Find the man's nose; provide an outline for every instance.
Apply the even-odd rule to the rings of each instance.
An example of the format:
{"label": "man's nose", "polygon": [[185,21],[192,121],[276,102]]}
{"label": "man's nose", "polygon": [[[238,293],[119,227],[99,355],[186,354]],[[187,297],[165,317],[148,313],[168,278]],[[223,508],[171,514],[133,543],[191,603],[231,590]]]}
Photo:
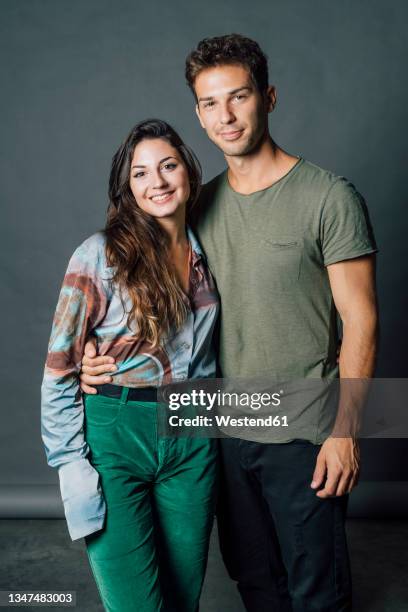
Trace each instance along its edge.
{"label": "man's nose", "polygon": [[220,120],[221,124],[229,124],[234,122],[235,120],[235,115],[232,113],[230,108],[228,104],[225,104],[221,106],[221,113]]}

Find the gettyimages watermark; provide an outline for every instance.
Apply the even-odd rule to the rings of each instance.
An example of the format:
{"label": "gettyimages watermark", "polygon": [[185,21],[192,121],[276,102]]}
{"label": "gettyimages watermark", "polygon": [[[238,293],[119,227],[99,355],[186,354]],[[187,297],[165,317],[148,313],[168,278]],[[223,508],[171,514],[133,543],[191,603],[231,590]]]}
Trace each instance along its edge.
{"label": "gettyimages watermark", "polygon": [[235,405],[249,407],[253,410],[258,410],[262,407],[269,406],[279,406],[281,402],[281,396],[284,391],[276,392],[271,394],[266,392],[262,393],[242,393],[222,391],[219,389],[215,392],[209,392],[202,389],[194,389],[189,392],[170,392],[168,395],[168,404],[170,410],[177,410],[183,406],[199,406],[211,411],[216,406],[228,406]]}
{"label": "gettyimages watermark", "polygon": [[268,376],[242,379],[204,379],[175,382],[160,388],[158,392],[159,412],[159,435],[166,437],[233,437],[260,442],[287,442],[294,439],[305,439],[320,444],[330,435],[334,437],[408,437],[408,413],[405,407],[408,388],[408,379],[321,379],[308,378],[273,382]]}
{"label": "gettyimages watermark", "polygon": [[189,392],[172,392],[168,394],[168,407],[170,411],[178,411],[182,408],[200,409],[213,412],[213,417],[206,414],[198,414],[187,416],[180,414],[168,415],[168,422],[171,427],[212,427],[214,423],[216,427],[288,427],[287,415],[269,414],[264,416],[246,415],[222,414],[221,409],[227,407],[249,408],[254,412],[267,407],[278,407],[282,401],[280,392],[269,393],[265,392],[261,393],[230,392],[218,390],[214,392],[209,392],[202,389],[194,389]]}

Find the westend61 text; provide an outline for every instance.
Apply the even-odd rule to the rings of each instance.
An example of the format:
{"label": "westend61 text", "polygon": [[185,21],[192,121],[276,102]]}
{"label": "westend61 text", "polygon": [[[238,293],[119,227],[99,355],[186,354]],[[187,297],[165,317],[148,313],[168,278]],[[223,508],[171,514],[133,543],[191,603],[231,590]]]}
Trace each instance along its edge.
{"label": "westend61 text", "polygon": [[169,425],[173,427],[212,427],[215,419],[216,426],[221,427],[288,427],[288,420],[286,415],[279,416],[279,415],[263,417],[236,417],[215,415],[215,417],[201,416],[196,416],[192,418],[179,417],[178,415],[173,415],[169,417]]}

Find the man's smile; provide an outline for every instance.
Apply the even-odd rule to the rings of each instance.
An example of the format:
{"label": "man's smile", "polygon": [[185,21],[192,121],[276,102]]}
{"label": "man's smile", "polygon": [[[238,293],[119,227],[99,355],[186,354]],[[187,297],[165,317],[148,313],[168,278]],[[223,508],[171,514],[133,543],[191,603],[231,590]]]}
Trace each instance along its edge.
{"label": "man's smile", "polygon": [[242,134],[245,131],[242,129],[238,130],[232,130],[219,132],[219,134],[224,140],[228,140],[229,141],[238,139]]}

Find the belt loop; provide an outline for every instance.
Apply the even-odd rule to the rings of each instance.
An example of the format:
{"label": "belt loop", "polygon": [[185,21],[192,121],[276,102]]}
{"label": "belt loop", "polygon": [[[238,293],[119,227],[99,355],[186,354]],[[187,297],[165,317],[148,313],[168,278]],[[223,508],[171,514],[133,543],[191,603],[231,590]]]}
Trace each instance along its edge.
{"label": "belt loop", "polygon": [[127,387],[123,387],[122,390],[120,399],[120,403],[122,404],[127,402],[129,392],[129,388]]}

